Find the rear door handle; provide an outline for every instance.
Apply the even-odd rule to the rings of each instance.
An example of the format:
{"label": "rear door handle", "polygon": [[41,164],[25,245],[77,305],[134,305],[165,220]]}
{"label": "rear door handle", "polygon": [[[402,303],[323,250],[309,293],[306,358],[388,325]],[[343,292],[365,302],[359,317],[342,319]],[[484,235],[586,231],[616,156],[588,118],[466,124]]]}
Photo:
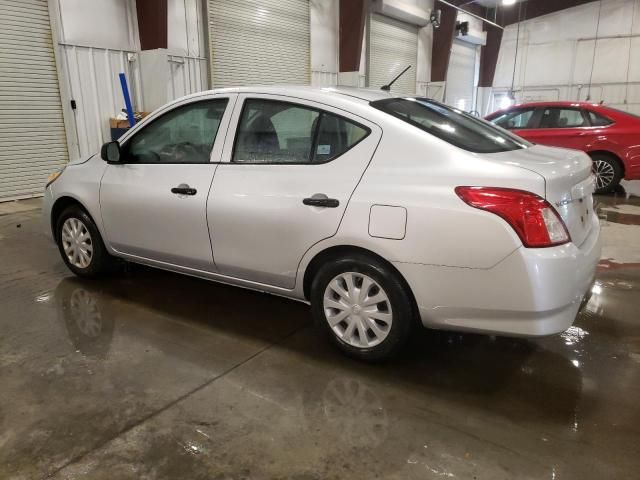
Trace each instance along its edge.
{"label": "rear door handle", "polygon": [[304,205],[320,207],[333,208],[337,208],[339,205],[339,200],[331,198],[329,198],[324,194],[315,194],[311,197],[305,198],[304,197],[303,202]]}
{"label": "rear door handle", "polygon": [[171,192],[174,194],[181,195],[186,195],[191,196],[196,195],[197,191],[195,188],[191,188],[188,184],[181,184],[176,187],[171,188]]}

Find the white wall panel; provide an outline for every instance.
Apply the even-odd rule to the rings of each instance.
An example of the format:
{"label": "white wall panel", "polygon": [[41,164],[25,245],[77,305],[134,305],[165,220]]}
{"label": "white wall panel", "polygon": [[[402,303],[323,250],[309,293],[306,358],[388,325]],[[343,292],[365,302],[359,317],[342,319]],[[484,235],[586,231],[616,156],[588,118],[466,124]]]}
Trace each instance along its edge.
{"label": "white wall panel", "polygon": [[182,56],[201,57],[205,57],[205,48],[203,24],[205,23],[205,19],[200,0],[168,0],[168,15],[167,48],[171,53]]}
{"label": "white wall panel", "polygon": [[64,43],[106,48],[118,50],[135,50],[137,43],[137,22],[135,14],[135,2],[128,0],[52,0],[58,2],[60,15],[60,40]]}
{"label": "white wall panel", "polygon": [[[596,32],[599,2],[592,2],[527,21],[521,23],[514,86],[517,101],[532,100],[584,100],[589,96],[592,101],[603,101],[612,106],[636,112],[640,109],[640,99],[637,95],[636,83],[640,84],[640,0],[603,0],[596,42]],[[504,30],[493,86],[493,95],[501,95],[510,89],[513,76],[517,25],[511,25]],[[591,90],[587,86],[591,78]]]}
{"label": "white wall panel", "polygon": [[319,87],[328,86],[334,86],[338,84],[338,72],[320,71],[312,70],[311,75],[311,85]]}
{"label": "white wall panel", "polygon": [[[430,81],[431,77],[432,50],[433,34],[433,29],[431,25],[426,25],[428,26],[418,29],[418,49],[416,71],[416,80],[417,84],[416,91],[418,94],[420,91],[420,85]],[[422,7],[430,11],[433,6],[433,1],[426,1],[428,2],[423,2]]]}
{"label": "white wall panel", "polygon": [[207,90],[207,62],[205,57],[190,57],[174,55],[170,55],[168,60],[170,68],[169,96],[174,99],[196,92]]}
{"label": "white wall panel", "polygon": [[[521,64],[522,71],[520,72],[521,78],[526,78],[528,84],[536,85],[553,84],[568,84],[571,80],[571,68],[575,48],[573,42],[562,41],[551,43],[530,44],[525,46],[520,52],[523,56],[523,61]],[[558,66],[553,69],[543,68],[539,68],[539,65],[551,64]]]}
{"label": "white wall panel", "polygon": [[[637,37],[631,38],[630,47],[631,48],[629,58],[629,74],[628,72],[630,82],[640,82],[640,36],[635,36]],[[640,5],[638,5],[638,10],[640,10]],[[640,22],[640,19],[637,20]]]}
{"label": "white wall panel", "polygon": [[[339,46],[339,0],[309,0],[310,16],[310,44],[311,66],[312,72],[331,72],[336,74],[337,81]],[[312,83],[313,85],[314,75],[312,75]]]}
{"label": "white wall panel", "polygon": [[74,152],[76,156],[85,156],[97,151],[104,142],[110,140],[109,118],[114,117],[124,108],[124,100],[118,75],[121,71],[126,74],[132,99],[136,106],[141,105],[139,72],[135,61],[130,62],[128,58],[131,52],[70,45],[61,45],[62,52],[61,56],[62,66],[70,86],[71,97],[76,101],[77,108],[74,112],[77,134],[78,150]]}

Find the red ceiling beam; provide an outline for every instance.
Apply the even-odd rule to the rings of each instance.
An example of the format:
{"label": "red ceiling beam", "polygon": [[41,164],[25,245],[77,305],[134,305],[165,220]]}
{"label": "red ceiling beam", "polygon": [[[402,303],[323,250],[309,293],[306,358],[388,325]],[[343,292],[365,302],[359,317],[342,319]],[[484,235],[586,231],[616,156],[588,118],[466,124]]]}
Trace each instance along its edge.
{"label": "red ceiling beam", "polygon": [[454,8],[435,1],[434,9],[441,9],[441,16],[440,27],[433,30],[432,54],[431,77],[431,82],[438,82],[445,81],[448,67],[453,39],[454,38],[457,12]]}
{"label": "red ceiling beam", "polygon": [[340,0],[339,7],[339,72],[351,72],[359,70],[362,51],[363,38],[366,21],[369,10],[369,0]]}
{"label": "red ceiling beam", "polygon": [[486,45],[481,47],[479,80],[478,87],[491,87],[493,83],[503,32],[500,28],[485,24],[485,30],[487,34],[486,41]]}
{"label": "red ceiling beam", "polygon": [[167,0],[137,0],[136,5],[138,28],[141,46],[141,50],[148,50],[160,48],[167,48],[168,9]]}

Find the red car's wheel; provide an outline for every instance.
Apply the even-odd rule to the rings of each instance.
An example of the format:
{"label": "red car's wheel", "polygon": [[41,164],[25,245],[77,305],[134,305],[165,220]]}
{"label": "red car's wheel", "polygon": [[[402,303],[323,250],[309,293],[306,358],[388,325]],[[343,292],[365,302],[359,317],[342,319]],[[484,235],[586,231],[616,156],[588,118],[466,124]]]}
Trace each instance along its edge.
{"label": "red car's wheel", "polygon": [[592,169],[596,179],[596,188],[595,193],[607,193],[612,191],[619,183],[622,178],[622,170],[617,160],[610,156],[605,154],[592,154],[593,165]]}

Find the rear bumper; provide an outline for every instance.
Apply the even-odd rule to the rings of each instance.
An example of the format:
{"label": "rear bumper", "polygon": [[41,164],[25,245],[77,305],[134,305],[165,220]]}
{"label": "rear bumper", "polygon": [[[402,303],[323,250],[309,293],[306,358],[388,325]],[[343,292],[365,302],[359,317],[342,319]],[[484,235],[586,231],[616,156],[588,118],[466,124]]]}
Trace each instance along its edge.
{"label": "rear bumper", "polygon": [[471,269],[403,263],[394,263],[410,285],[418,303],[422,323],[428,328],[469,331],[517,336],[541,336],[555,334],[566,330],[573,322],[586,294],[590,291],[601,252],[600,228],[597,217],[592,215],[593,226],[589,235],[579,247],[571,243],[556,247],[540,249],[519,248],[491,269]]}

